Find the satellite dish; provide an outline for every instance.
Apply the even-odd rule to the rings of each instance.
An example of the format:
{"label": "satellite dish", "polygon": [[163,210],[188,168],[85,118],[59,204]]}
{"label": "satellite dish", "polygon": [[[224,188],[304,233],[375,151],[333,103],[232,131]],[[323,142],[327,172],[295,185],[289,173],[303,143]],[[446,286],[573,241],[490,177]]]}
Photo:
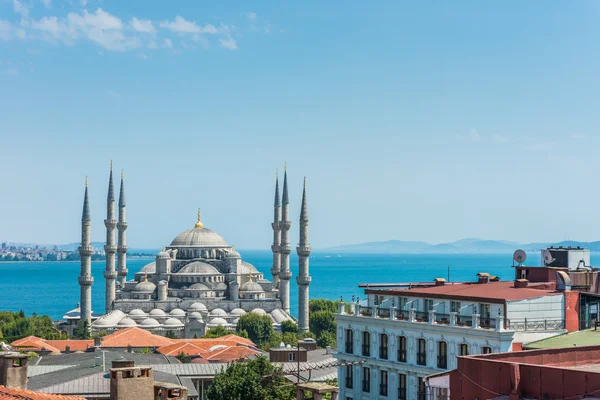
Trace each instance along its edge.
{"label": "satellite dish", "polygon": [[544,261],[544,265],[547,265],[551,264],[554,260],[549,250],[545,249],[542,253],[542,257]]}
{"label": "satellite dish", "polygon": [[524,251],[520,249],[514,252],[513,259],[516,262],[520,265],[525,262],[525,261],[527,257],[525,251]]}

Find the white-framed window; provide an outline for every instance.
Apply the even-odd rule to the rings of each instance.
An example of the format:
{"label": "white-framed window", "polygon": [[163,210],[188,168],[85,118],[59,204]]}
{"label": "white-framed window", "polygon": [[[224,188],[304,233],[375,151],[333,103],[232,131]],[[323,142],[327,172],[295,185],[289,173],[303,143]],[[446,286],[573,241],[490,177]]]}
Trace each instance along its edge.
{"label": "white-framed window", "polygon": [[460,313],[461,306],[461,302],[459,301],[451,301],[451,312],[455,312]]}
{"label": "white-framed window", "polygon": [[296,361],[296,354],[295,352],[292,352],[288,353],[288,361],[290,362],[292,362]]}

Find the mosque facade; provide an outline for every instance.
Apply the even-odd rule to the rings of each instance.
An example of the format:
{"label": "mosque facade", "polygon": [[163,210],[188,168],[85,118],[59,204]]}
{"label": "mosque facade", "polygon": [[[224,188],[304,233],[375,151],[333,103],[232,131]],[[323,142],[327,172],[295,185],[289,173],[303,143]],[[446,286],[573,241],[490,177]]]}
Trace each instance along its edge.
{"label": "mosque facade", "polygon": [[[69,333],[83,320],[94,331],[108,331],[132,327],[137,327],[165,334],[169,332],[177,337],[200,337],[209,329],[220,325],[233,331],[240,317],[248,312],[270,316],[275,329],[279,329],[283,321],[290,320],[296,322],[290,311],[290,283],[292,276],[289,266],[290,253],[289,234],[290,227],[287,171],[284,172],[283,190],[280,203],[278,177],[276,181],[273,228],[273,281],[267,280],[262,273],[251,264],[243,260],[239,252],[217,233],[203,225],[199,209],[195,225],[177,235],[156,257],[154,261],[147,264],[128,281],[126,259],[127,249],[125,231],[127,227],[124,181],[122,174],[118,205],[118,220],[115,219],[115,200],[111,165],[107,202],[107,211],[104,223],[106,230],[105,306],[104,315],[91,314],[91,291],[94,278],[91,274],[91,223],[87,181],[85,191],[82,219],[81,270],[79,281],[81,290],[80,307],[65,314],[66,325],[62,327]],[[308,260],[311,248],[308,242],[308,217],[305,180],[302,199],[300,222],[300,241],[297,250],[299,257],[299,275],[296,280],[299,287],[298,323],[301,330],[308,331],[308,286],[311,280],[308,271]]]}

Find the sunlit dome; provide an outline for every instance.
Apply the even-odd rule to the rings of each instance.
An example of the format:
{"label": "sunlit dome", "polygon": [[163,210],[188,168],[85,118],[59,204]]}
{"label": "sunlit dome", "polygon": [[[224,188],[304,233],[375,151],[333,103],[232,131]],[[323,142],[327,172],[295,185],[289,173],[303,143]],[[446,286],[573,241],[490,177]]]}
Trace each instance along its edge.
{"label": "sunlit dome", "polygon": [[179,274],[197,274],[208,275],[219,274],[219,271],[213,266],[207,263],[199,261],[195,261],[186,265],[177,272]]}

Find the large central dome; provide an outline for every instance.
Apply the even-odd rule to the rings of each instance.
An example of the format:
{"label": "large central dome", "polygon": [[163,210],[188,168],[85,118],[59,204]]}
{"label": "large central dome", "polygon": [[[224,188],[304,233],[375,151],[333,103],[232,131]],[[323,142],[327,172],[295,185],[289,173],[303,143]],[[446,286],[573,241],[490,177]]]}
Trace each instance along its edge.
{"label": "large central dome", "polygon": [[219,235],[210,229],[204,228],[192,228],[181,233],[171,242],[170,247],[228,247],[227,242]]}

